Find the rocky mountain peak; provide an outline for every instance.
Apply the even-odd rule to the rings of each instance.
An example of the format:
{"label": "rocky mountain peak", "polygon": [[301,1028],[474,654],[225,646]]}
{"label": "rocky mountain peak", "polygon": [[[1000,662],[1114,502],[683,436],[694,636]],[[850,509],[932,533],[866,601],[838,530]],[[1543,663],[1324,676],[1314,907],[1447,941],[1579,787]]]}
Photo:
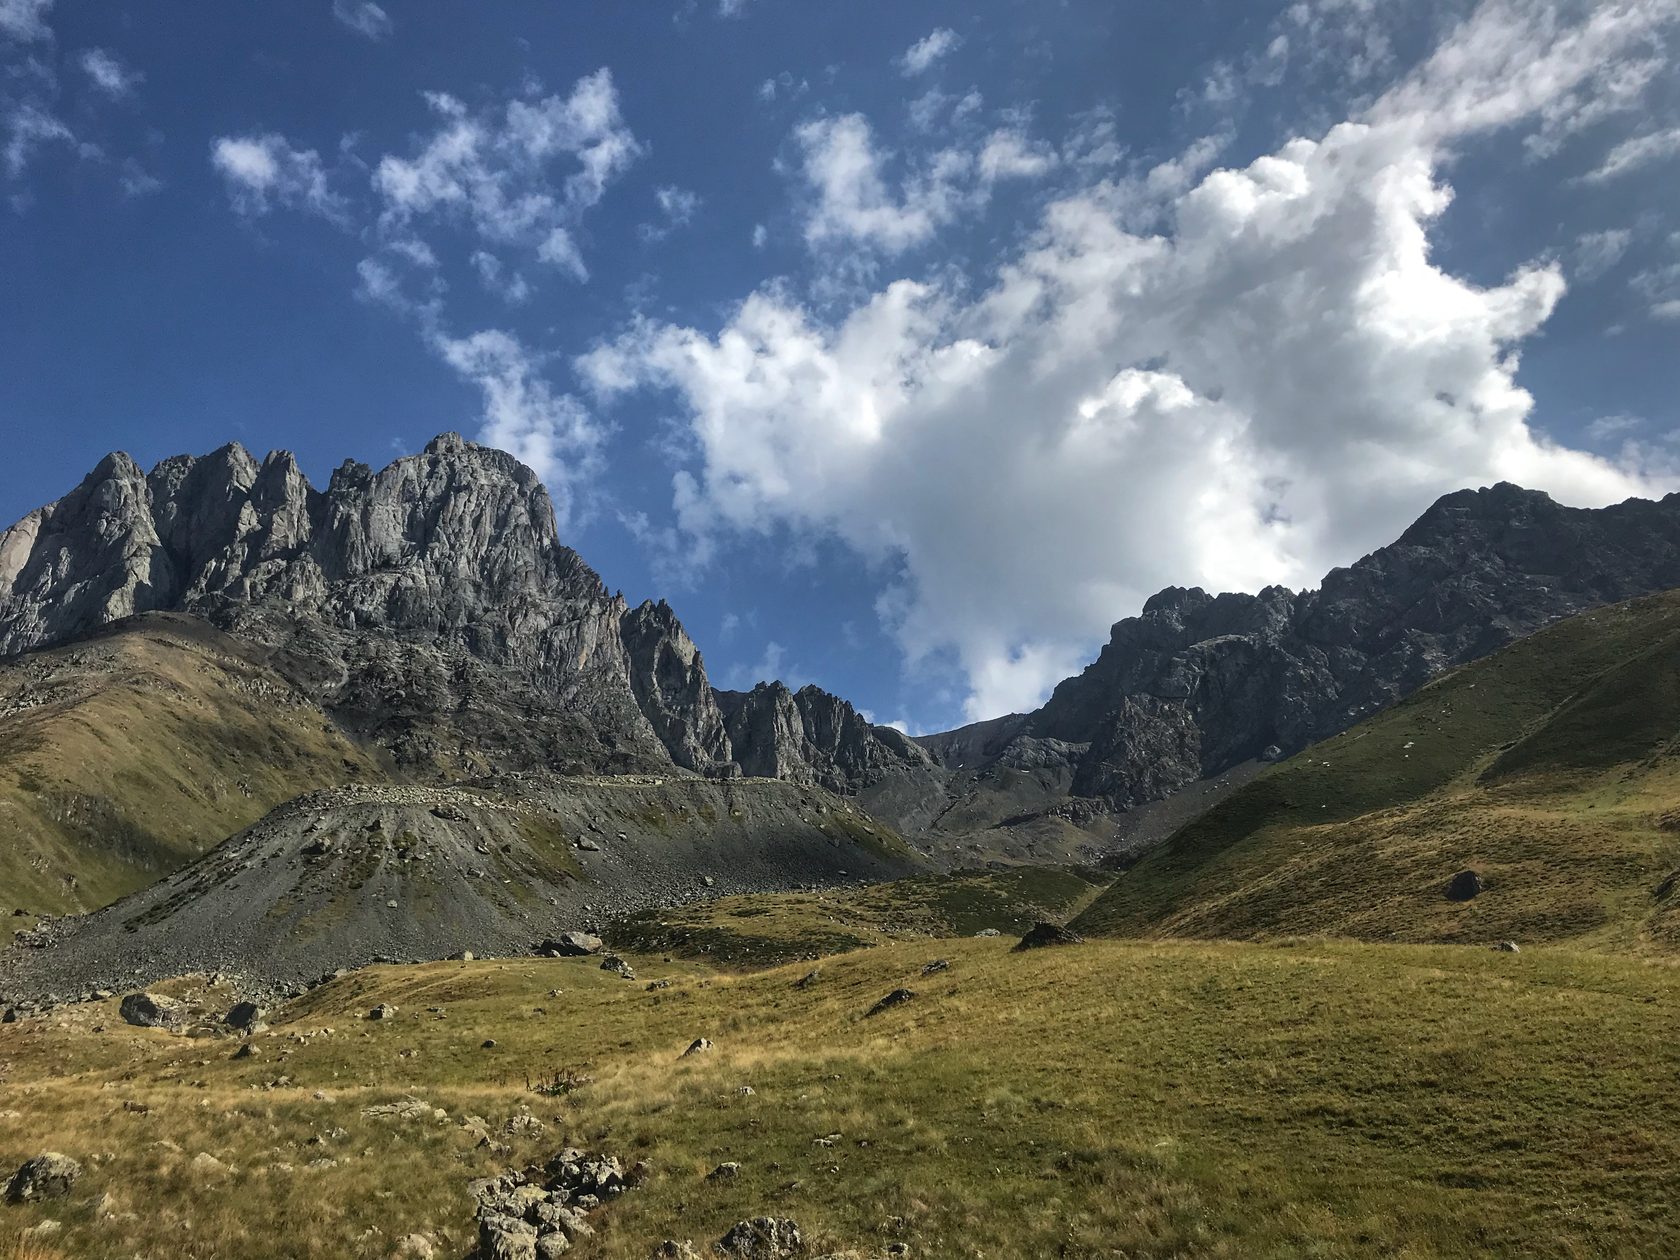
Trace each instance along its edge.
{"label": "rocky mountain peak", "polygon": [[893,736],[883,743],[850,706],[813,689],[797,720],[753,732],[744,762],[731,739],[696,646],[663,600],[630,609],[558,535],[552,502],[537,476],[510,454],[446,433],[381,469],[346,460],[319,492],[287,451],[273,451],[260,462],[236,442],[204,456],[172,456],[144,474],[126,453],[108,455],[76,489],[0,534],[0,656],[61,642],[125,618],[154,611],[187,612],[269,648],[340,717],[417,771],[453,773],[534,768],[613,771],[676,768],[714,776],[764,773],[846,791],[892,764],[923,765],[926,757]]}

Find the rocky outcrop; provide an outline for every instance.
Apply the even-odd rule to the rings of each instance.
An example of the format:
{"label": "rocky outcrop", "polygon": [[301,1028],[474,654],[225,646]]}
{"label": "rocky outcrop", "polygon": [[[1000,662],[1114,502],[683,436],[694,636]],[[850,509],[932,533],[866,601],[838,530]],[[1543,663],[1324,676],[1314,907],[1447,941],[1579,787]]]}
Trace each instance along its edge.
{"label": "rocky outcrop", "polygon": [[1467,663],[1558,619],[1595,606],[1680,586],[1680,495],[1592,510],[1565,508],[1542,493],[1502,484],[1442,497],[1396,542],[1328,575],[1318,590],[1299,593],[1273,586],[1256,594],[1209,594],[1199,589],[1168,588],[1150,599],[1139,616],[1118,622],[1098,659],[1078,676],[1062,681],[1044,707],[993,735],[987,765],[1059,762],[1071,775],[1070,794],[1128,809],[1251,759],[1273,760],[1334,733],[1410,693],[1444,669]]}
{"label": "rocky outcrop", "polygon": [[[511,456],[449,434],[379,471],[351,461],[337,469],[324,493],[311,486],[290,454],[278,451],[259,462],[236,443],[203,458],[172,457],[145,474],[126,454],[109,455],[74,491],[0,534],[0,657],[72,639],[139,613],[188,612],[271,651],[271,662],[353,733],[386,748],[405,773],[447,777],[540,768],[572,773],[685,770],[720,778],[739,776],[742,765],[696,648],[668,605],[647,603],[633,610],[558,538],[550,499],[534,474]],[[776,765],[778,776],[849,792],[884,764],[926,764],[926,755],[893,732],[881,734],[840,701],[812,692],[809,728],[750,722],[749,775]]]}
{"label": "rocky outcrop", "polygon": [[810,685],[792,693],[782,682],[759,683],[751,692],[717,692],[730,747],[745,774],[810,783],[841,793],[875,785],[892,772],[932,767],[933,757],[894,728],[873,726],[849,703]]}

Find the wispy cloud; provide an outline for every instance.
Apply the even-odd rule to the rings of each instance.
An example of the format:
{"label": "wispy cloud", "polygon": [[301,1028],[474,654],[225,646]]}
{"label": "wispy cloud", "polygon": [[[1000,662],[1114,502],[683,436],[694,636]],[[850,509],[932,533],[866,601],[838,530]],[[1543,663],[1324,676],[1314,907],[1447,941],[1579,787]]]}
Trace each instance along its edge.
{"label": "wispy cloud", "polygon": [[371,40],[380,40],[388,36],[393,29],[393,22],[385,10],[372,0],[333,0],[332,13],[339,22],[357,33]]}

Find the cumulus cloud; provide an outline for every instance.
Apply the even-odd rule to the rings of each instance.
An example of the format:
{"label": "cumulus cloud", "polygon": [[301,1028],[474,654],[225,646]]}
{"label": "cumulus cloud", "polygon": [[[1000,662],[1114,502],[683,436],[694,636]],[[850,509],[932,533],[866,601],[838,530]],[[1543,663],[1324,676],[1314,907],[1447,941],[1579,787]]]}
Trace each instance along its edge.
{"label": "cumulus cloud", "polygon": [[899,59],[898,64],[902,73],[907,77],[922,74],[955,49],[961,41],[954,31],[942,27],[936,29],[910,46]]}
{"label": "cumulus cloud", "polygon": [[610,71],[603,69],[579,79],[570,94],[533,100],[514,99],[498,109],[475,111],[448,94],[432,93],[426,97],[439,123],[411,158],[387,154],[375,167],[374,188],[383,205],[381,221],[388,230],[433,220],[465,222],[485,243],[529,247],[538,259],[581,281],[588,274],[574,235],[581,216],[602,199],[608,185],[640,155],[642,148],[622,118]]}
{"label": "cumulus cloud", "polygon": [[[1564,447],[1529,425],[1532,400],[1516,381],[1518,353],[1565,293],[1561,267],[1539,260],[1486,287],[1441,269],[1431,255],[1431,234],[1453,195],[1443,172],[1456,144],[1526,120],[1655,32],[1673,6],[1629,2],[1565,21],[1543,4],[1487,3],[1359,117],[1233,167],[1202,173],[1213,157],[1206,145],[1154,182],[1158,232],[1138,227],[1137,187],[1105,176],[1063,191],[1044,207],[1035,232],[976,289],[943,273],[896,279],[838,314],[781,282],[748,294],[715,331],[644,320],[581,358],[575,366],[602,399],[643,387],[671,391],[681,402],[696,455],[673,474],[674,520],[699,550],[728,533],[791,530],[838,538],[897,578],[877,608],[911,661],[951,652],[967,674],[971,718],[1027,708],[1084,660],[1112,621],[1170,582],[1248,590],[1273,581],[1299,586],[1394,536],[1437,494],[1503,479],[1545,489],[1572,503],[1602,503],[1656,488],[1640,468]],[[797,133],[818,198],[807,237],[870,240],[890,251],[922,240],[947,217],[933,156],[896,192],[884,182],[866,121],[853,115],[809,124]]]}
{"label": "cumulus cloud", "polygon": [[371,40],[380,40],[389,35],[393,28],[392,20],[383,8],[372,0],[333,0],[332,12],[335,19],[357,33]]}
{"label": "cumulus cloud", "polygon": [[233,206],[243,214],[261,216],[276,207],[300,209],[334,220],[343,216],[343,200],[330,189],[326,169],[317,150],[294,148],[282,135],[270,134],[220,137],[211,144],[211,162],[222,178]]}
{"label": "cumulus cloud", "polygon": [[143,75],[127,66],[113,54],[103,49],[93,48],[82,51],[78,60],[81,67],[96,90],[114,99],[125,97],[132,93],[143,79]]}
{"label": "cumulus cloud", "polygon": [[515,455],[542,478],[549,491],[562,529],[570,523],[582,496],[599,471],[605,434],[578,399],[555,391],[543,375],[541,360],[517,336],[502,330],[484,330],[459,339],[436,331],[430,341],[443,361],[483,393],[484,411],[479,440]]}

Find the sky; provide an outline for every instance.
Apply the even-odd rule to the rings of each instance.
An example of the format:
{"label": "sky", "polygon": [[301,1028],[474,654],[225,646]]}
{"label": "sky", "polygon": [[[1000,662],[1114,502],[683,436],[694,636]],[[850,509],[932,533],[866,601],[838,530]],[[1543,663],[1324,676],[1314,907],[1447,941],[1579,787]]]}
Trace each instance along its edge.
{"label": "sky", "polygon": [[439,0],[146,1],[0,0],[0,517],[9,521],[69,490],[110,449],[150,463],[227,444],[293,451],[319,486],[346,457],[382,465],[450,429],[516,453],[550,486],[562,537],[629,599],[668,598],[701,648],[716,686],[816,683],[913,732],[1032,708],[1162,586],[1303,588],[1395,537],[1440,494],[1507,479],[1586,507],[1680,488],[1680,74],[1680,0],[1171,0],[835,0],[511,0],[471,7]]}

